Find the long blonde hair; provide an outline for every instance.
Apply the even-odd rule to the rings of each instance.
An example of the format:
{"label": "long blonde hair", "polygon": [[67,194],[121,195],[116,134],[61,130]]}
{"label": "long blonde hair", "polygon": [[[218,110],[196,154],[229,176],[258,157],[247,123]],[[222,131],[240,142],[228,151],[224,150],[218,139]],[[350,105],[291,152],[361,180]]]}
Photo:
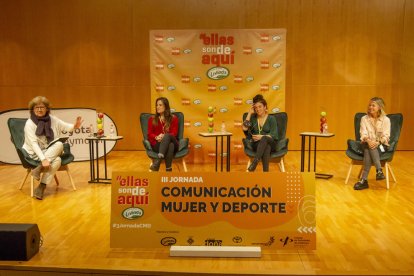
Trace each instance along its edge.
{"label": "long blonde hair", "polygon": [[370,102],[375,102],[380,108],[379,112],[378,112],[379,117],[386,116],[386,113],[384,109],[385,107],[385,103],[383,99],[379,97],[374,97],[370,99]]}

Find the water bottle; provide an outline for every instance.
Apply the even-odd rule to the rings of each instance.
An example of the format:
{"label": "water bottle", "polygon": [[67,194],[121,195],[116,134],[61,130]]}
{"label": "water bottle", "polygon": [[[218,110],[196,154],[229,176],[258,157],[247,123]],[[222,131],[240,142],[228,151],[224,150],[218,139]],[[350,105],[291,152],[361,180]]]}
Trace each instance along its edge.
{"label": "water bottle", "polygon": [[115,125],[111,124],[109,132],[110,133],[110,137],[113,137],[111,138],[115,137],[115,131],[114,126]]}
{"label": "water bottle", "polygon": [[221,132],[226,132],[226,126],[224,121],[222,121],[221,128]]}
{"label": "water bottle", "polygon": [[328,134],[328,125],[326,122],[323,127],[323,134]]}
{"label": "water bottle", "polygon": [[90,131],[89,136],[89,137],[93,137],[94,135],[94,129],[92,124],[90,124],[89,129],[89,133]]}

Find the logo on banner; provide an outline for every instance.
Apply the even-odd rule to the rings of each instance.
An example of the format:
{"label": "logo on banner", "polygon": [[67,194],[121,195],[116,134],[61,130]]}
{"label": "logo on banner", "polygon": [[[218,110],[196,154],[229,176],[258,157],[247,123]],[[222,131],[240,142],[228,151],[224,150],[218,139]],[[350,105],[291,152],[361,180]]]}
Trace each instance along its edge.
{"label": "logo on banner", "polygon": [[214,68],[210,68],[207,72],[207,75],[210,79],[215,80],[220,80],[224,79],[228,77],[230,73],[228,69],[224,67],[212,67]]}
{"label": "logo on banner", "polygon": [[125,209],[122,214],[123,217],[130,220],[136,219],[143,216],[144,212],[141,208],[134,207],[130,207],[130,208]]}
{"label": "logo on banner", "polygon": [[232,239],[234,243],[241,243],[243,241],[242,237],[238,236],[234,236],[236,237],[232,237],[234,238]]}
{"label": "logo on banner", "polygon": [[161,245],[166,246],[170,246],[176,244],[177,240],[173,237],[166,237],[164,238],[160,241]]}
{"label": "logo on banner", "polygon": [[222,246],[222,242],[223,242],[222,240],[210,239],[206,239],[205,242],[205,246]]}
{"label": "logo on banner", "polygon": [[284,238],[279,239],[281,240],[279,241],[283,243],[283,247],[285,247],[289,242],[293,242],[293,239],[292,239],[287,236],[287,237],[283,239]]}

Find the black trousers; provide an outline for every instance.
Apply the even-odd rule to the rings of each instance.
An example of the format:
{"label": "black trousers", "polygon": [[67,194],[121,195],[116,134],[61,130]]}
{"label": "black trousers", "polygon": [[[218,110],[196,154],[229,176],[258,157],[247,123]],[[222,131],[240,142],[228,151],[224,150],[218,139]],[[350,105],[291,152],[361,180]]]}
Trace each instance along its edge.
{"label": "black trousers", "polygon": [[263,136],[260,140],[253,143],[253,148],[256,152],[255,158],[259,160],[262,160],[263,170],[263,171],[267,172],[269,171],[270,155],[272,151],[273,153],[276,149],[276,141],[272,138],[267,136]]}
{"label": "black trousers", "polygon": [[166,168],[168,169],[172,167],[172,161],[175,154],[178,150],[178,143],[176,137],[168,133],[166,133],[161,141],[156,143],[153,147],[152,147],[154,151],[162,155],[165,160]]}

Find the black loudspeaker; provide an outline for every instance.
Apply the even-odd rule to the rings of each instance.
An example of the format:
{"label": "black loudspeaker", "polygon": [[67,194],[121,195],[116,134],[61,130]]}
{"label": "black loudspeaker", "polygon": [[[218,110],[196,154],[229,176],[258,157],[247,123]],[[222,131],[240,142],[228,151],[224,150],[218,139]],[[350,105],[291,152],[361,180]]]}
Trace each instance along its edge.
{"label": "black loudspeaker", "polygon": [[40,240],[41,238],[39,229],[37,224],[22,224],[0,223],[0,260],[28,260],[36,254],[39,250]]}

